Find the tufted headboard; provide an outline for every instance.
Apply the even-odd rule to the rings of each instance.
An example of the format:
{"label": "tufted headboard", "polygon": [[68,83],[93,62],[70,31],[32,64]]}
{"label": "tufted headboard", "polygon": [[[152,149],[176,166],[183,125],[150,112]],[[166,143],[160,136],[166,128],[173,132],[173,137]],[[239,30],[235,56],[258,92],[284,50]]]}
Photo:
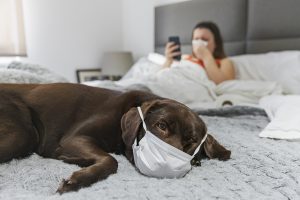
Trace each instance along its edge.
{"label": "tufted headboard", "polygon": [[193,0],[169,5],[159,6],[155,8],[155,51],[162,54],[169,36],[176,35],[180,36],[183,53],[191,53],[191,36],[193,27],[200,21],[213,21],[219,26],[224,42],[225,51],[229,56],[242,54],[261,53],[272,51],[291,50],[300,50],[300,0]]}

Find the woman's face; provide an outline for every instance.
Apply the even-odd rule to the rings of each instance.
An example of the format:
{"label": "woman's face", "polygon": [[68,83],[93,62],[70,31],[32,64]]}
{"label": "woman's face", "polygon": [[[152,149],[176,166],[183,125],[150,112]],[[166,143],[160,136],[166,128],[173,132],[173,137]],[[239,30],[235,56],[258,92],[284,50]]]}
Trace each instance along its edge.
{"label": "woman's face", "polygon": [[194,30],[193,35],[193,40],[197,40],[199,39],[203,40],[207,42],[207,47],[209,51],[213,54],[213,53],[215,49],[215,45],[216,47],[214,36],[212,32],[208,29],[204,28],[198,28]]}

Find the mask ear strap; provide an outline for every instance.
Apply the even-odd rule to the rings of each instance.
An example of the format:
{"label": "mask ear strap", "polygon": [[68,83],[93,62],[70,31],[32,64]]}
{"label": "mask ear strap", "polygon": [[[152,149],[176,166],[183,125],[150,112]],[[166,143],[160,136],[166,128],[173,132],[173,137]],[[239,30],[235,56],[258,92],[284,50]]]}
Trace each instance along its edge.
{"label": "mask ear strap", "polygon": [[208,135],[207,133],[206,133],[203,139],[202,139],[200,144],[196,149],[193,155],[193,157],[197,154],[201,147],[201,146],[205,141]]}
{"label": "mask ear strap", "polygon": [[[146,132],[147,132],[147,128],[144,120],[143,114],[140,107],[137,107],[139,115],[142,120],[143,127],[145,131]],[[136,141],[136,146],[139,146],[139,142],[137,138],[135,139]]]}
{"label": "mask ear strap", "polygon": [[139,115],[140,115],[140,117],[142,120],[144,130],[147,131],[147,129],[144,119],[143,114],[141,110],[141,107],[137,107]]}

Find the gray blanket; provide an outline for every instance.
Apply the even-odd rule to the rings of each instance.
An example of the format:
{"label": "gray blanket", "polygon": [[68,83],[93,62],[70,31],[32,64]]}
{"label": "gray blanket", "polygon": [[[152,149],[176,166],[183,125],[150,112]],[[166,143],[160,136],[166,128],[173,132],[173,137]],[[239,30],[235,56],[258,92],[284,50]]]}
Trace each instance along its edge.
{"label": "gray blanket", "polygon": [[37,64],[33,64],[21,62],[11,62],[10,64],[6,65],[1,65],[0,68],[0,83],[47,83],[64,82],[68,82],[64,77],[60,76],[49,70]]}
{"label": "gray blanket", "polygon": [[146,177],[138,173],[132,165],[122,156],[113,155],[119,162],[118,172],[108,178],[78,192],[72,192],[61,196],[55,193],[61,179],[67,177],[75,170],[79,169],[78,166],[67,164],[57,160],[41,158],[37,155],[33,155],[28,158],[20,160],[14,160],[9,163],[0,165],[0,199],[28,199],[32,200],[39,199],[68,199],[72,200],[81,199],[131,199],[200,199],[300,199],[300,147],[299,142],[261,138],[257,137],[259,133],[267,124],[268,120],[263,110],[246,107],[229,107],[224,109],[204,110],[197,110],[208,126],[208,131],[213,134],[218,141],[232,151],[232,157],[229,161],[207,160],[202,160],[202,166],[193,168],[183,179],[159,179]]}

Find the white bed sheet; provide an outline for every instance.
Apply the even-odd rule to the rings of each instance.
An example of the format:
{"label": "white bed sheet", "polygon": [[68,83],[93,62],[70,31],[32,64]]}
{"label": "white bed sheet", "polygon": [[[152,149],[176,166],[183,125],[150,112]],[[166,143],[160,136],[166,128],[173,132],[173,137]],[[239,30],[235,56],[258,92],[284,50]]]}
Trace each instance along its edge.
{"label": "white bed sheet", "polygon": [[274,95],[270,96],[267,96],[261,99],[259,104],[266,112],[268,116],[271,121],[259,135],[261,137],[265,137],[279,139],[300,139],[300,95],[285,95],[287,96],[279,95]]}

